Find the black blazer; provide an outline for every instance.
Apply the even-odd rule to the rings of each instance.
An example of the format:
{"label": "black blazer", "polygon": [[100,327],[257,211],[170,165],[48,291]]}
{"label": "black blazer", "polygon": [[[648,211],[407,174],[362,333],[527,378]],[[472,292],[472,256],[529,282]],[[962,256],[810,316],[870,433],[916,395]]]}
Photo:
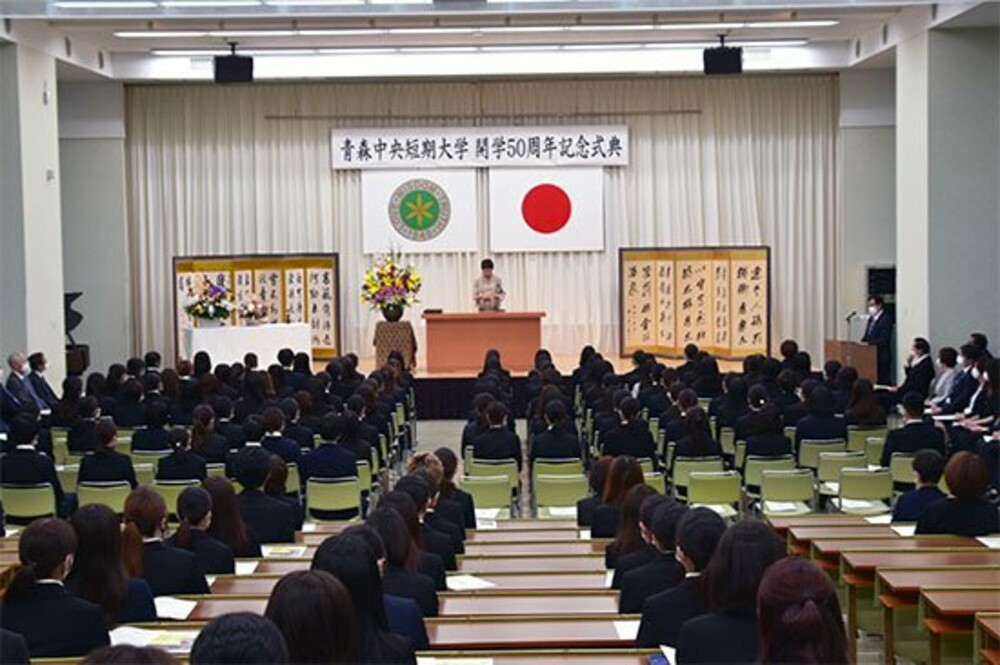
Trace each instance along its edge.
{"label": "black blazer", "polygon": [[456,551],[449,536],[434,529],[426,522],[421,525],[422,529],[423,546],[426,551],[436,554],[440,557],[446,570],[452,571],[457,570]]}
{"label": "black blazer", "polygon": [[221,421],[216,422],[215,432],[225,438],[227,442],[227,449],[237,449],[242,447],[246,442],[242,426],[229,420]]}
{"label": "black blazer", "polygon": [[447,589],[445,567],[441,557],[430,552],[425,551],[421,551],[419,556],[418,567],[419,572],[431,578],[434,583],[436,590],[443,591]]}
{"label": "black blazer", "polygon": [[1000,509],[983,500],[962,500],[952,497],[927,506],[916,525],[916,534],[948,534],[972,537],[983,536],[1000,532]]}
{"label": "black blazer", "polygon": [[602,504],[594,510],[593,521],[591,528],[591,534],[592,538],[613,538],[618,530],[621,512],[619,507],[608,504]]}
{"label": "black blazer", "polygon": [[622,578],[625,574],[652,562],[658,558],[659,553],[655,548],[648,544],[635,551],[626,554],[618,558],[616,551],[613,560],[609,560],[613,543],[609,543],[605,556],[606,568],[615,568],[611,586],[614,589],[621,589]]}
{"label": "black blazer", "polygon": [[888,467],[893,453],[914,454],[920,450],[927,449],[933,449],[944,455],[945,451],[944,433],[933,425],[923,421],[910,421],[900,428],[890,431],[887,436],[880,461],[881,466]]}
{"label": "black blazer", "polygon": [[143,563],[143,576],[156,596],[187,594],[206,594],[210,593],[205,577],[195,554],[189,551],[170,546],[161,541],[152,541],[144,544]]}
{"label": "black blazer", "polygon": [[414,649],[421,650],[429,649],[429,640],[423,615],[417,602],[411,598],[400,597],[385,593],[383,597],[387,620],[391,632],[409,639]]}
{"label": "black blazer", "polygon": [[67,447],[70,452],[80,454],[93,451],[95,447],[95,439],[94,432],[96,421],[80,419],[70,429],[67,436]]}
{"label": "black blazer", "polygon": [[169,434],[166,429],[159,427],[149,427],[137,430],[133,433],[131,441],[132,445],[132,450],[141,451],[164,451],[170,449]]}
{"label": "black blazer", "polygon": [[699,590],[698,578],[686,578],[676,586],[648,597],[642,607],[642,617],[635,646],[643,648],[664,645],[676,647],[681,629],[685,622],[707,612],[708,608]]}
{"label": "black blazer", "polygon": [[[191,532],[192,538],[189,547],[183,548],[194,554],[202,571],[206,574],[235,574],[234,554],[232,549],[227,545],[209,536],[202,531],[193,528]],[[172,547],[181,548],[176,542],[176,534],[167,539],[166,544]]]}
{"label": "black blazer", "polygon": [[27,645],[23,638],[17,633],[4,629],[0,629],[0,659],[6,665],[29,665],[30,659]]}
{"label": "black blazer", "polygon": [[228,439],[224,436],[218,433],[213,433],[193,451],[207,463],[225,463],[230,449],[230,445]]}
{"label": "black blazer", "polygon": [[623,575],[621,583],[620,612],[624,614],[641,613],[646,598],[669,589],[680,583],[684,577],[684,570],[677,562],[674,557],[674,552],[659,553],[655,560],[628,572]]}
{"label": "black blazer", "polygon": [[7,484],[31,484],[50,483],[53,487],[55,494],[57,511],[64,499],[64,492],[54,466],[52,459],[38,452],[34,448],[18,447],[0,458],[0,483]]}
{"label": "black blazer", "polygon": [[680,457],[720,457],[722,453],[721,445],[717,441],[710,439],[704,442],[694,442],[690,438],[686,437],[681,439],[677,442],[674,454],[675,458]]}
{"label": "black blazer", "polygon": [[[466,526],[465,521],[466,516],[464,506],[454,497],[451,499],[445,499],[439,498],[434,510],[434,514],[438,517],[457,527],[460,540],[464,542],[465,538],[465,530]],[[432,521],[432,526],[436,527]]]}
{"label": "black blazer", "polygon": [[302,448],[314,448],[314,432],[310,429],[298,423],[287,425],[284,431],[284,436],[293,440]]}
{"label": "black blazer", "polygon": [[477,526],[477,521],[475,513],[475,508],[473,496],[459,488],[455,488],[450,500],[454,500],[462,506],[465,528],[474,530]]}
{"label": "black blazer", "polygon": [[59,400],[57,396],[43,375],[32,371],[27,377],[31,384],[35,392],[42,401],[46,404],[49,409],[53,409],[58,404]]}
{"label": "black blazer", "polygon": [[792,444],[789,438],[781,434],[762,434],[750,436],[746,441],[746,457],[753,456],[762,456],[773,457],[777,456],[788,455],[792,453]]}
{"label": "black blazer", "polygon": [[295,529],[295,518],[293,509],[289,504],[268,496],[259,490],[246,489],[238,496],[241,512],[244,520],[255,541],[260,544],[275,543],[294,543]]}
{"label": "black blazer", "polygon": [[[159,460],[156,480],[187,480],[196,479],[203,482],[207,478],[206,461],[193,452],[175,452]],[[173,508],[168,505],[168,509]]]}
{"label": "black blazer", "polygon": [[130,458],[113,450],[107,450],[100,452],[95,452],[84,457],[81,462],[78,474],[78,482],[97,482],[128,481],[133,489],[137,486],[137,482],[134,469]]}
{"label": "black blazer", "polygon": [[758,658],[757,618],[752,614],[713,612],[689,620],[683,624],[680,631],[676,656],[678,664],[698,663],[715,664],[732,663],[736,664],[756,663]]}
{"label": "black blazer", "polygon": [[655,449],[655,443],[647,423],[642,420],[636,420],[608,432],[604,439],[603,454],[611,456],[629,455],[636,458],[649,458],[653,460],[654,465],[658,466]]}
{"label": "black blazer", "polygon": [[595,495],[577,501],[577,525],[583,527],[592,527],[595,511],[603,502],[600,496]]}
{"label": "black blazer", "polygon": [[464,554],[465,550],[464,545],[464,533],[463,529],[444,517],[438,511],[427,512],[425,516],[425,523],[434,530],[448,536],[456,554]]}
{"label": "black blazer", "polygon": [[32,658],[73,657],[83,656],[95,649],[109,644],[109,637],[103,613],[99,606],[71,595],[61,584],[48,583],[36,584],[24,595],[15,599],[5,599],[0,605],[0,627],[19,634],[24,639]]}
{"label": "black blazer", "polygon": [[261,445],[271,453],[280,456],[287,463],[294,463],[299,464],[301,460],[301,450],[298,444],[294,440],[284,436],[266,436],[261,440]]}
{"label": "black blazer", "polygon": [[493,460],[515,459],[520,469],[521,461],[521,444],[518,436],[506,428],[491,428],[476,438],[473,447],[473,454],[476,459]]}
{"label": "black blazer", "polygon": [[532,438],[529,458],[533,461],[538,458],[581,458],[581,447],[577,437],[560,429],[554,429],[550,428]]}
{"label": "black blazer", "polygon": [[802,440],[814,440],[847,439],[847,422],[843,417],[834,415],[809,415],[799,420],[796,426],[796,448]]}
{"label": "black blazer", "polygon": [[424,617],[433,617],[438,615],[439,607],[439,602],[433,579],[424,574],[410,571],[394,566],[387,566],[383,578],[383,585],[385,593],[408,598],[415,600],[419,606]]}
{"label": "black blazer", "polygon": [[926,398],[929,394],[931,385],[935,377],[935,372],[933,360],[930,356],[926,356],[916,364],[904,366],[905,377],[903,382],[898,385],[896,393],[900,398],[909,392],[916,392]]}

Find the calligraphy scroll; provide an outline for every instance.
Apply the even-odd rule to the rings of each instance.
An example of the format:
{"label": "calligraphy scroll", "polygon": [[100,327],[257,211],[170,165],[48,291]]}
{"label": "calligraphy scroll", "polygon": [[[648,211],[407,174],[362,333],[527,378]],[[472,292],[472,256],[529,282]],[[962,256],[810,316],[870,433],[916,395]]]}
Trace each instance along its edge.
{"label": "calligraphy scroll", "polygon": [[694,343],[702,349],[723,357],[738,358],[757,353],[767,353],[769,348],[769,249],[765,247],[746,248],[622,249],[620,253],[622,354],[627,355],[639,349],[663,355],[679,355],[687,343]]}

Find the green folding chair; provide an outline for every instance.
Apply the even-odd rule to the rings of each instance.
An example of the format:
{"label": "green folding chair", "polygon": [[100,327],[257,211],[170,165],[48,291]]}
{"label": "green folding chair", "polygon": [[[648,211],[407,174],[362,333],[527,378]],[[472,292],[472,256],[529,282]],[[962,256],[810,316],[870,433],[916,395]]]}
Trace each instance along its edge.
{"label": "green folding chair", "polygon": [[723,472],[723,461],[721,457],[679,457],[674,459],[673,472],[673,486],[675,494],[679,499],[684,500],[687,496],[687,492],[690,474],[694,472]]}
{"label": "green folding chair", "polygon": [[79,472],[79,465],[66,465],[62,466],[56,466],[56,472],[63,490],[69,492],[74,492],[77,484],[77,480]]}
{"label": "green folding chair", "polygon": [[361,488],[359,478],[355,477],[331,478],[309,478],[306,483],[306,503],[310,519],[319,522],[325,521],[317,516],[312,511],[342,511],[355,510],[359,515],[361,511]]}
{"label": "green folding chair", "polygon": [[648,474],[644,474],[644,483],[662,494],[667,495],[668,493],[667,480],[666,474],[659,472],[655,472]]}
{"label": "green folding chair", "polygon": [[649,474],[655,472],[655,468],[654,461],[650,458],[639,458],[638,461],[642,469],[644,474]]}
{"label": "green folding chair", "polygon": [[226,465],[223,463],[208,463],[206,465],[207,477],[226,477]]}
{"label": "green folding chair", "polygon": [[818,468],[820,452],[842,452],[846,451],[846,441],[842,439],[830,439],[828,440],[804,440],[800,442],[798,464],[799,467],[811,469],[815,472]]}
{"label": "green folding chair", "polygon": [[489,460],[472,458],[471,468],[467,469],[467,475],[472,476],[489,476],[504,475],[508,478],[509,488],[509,493],[513,496],[517,495],[519,486],[519,469],[515,460],[511,459],[499,460]]}
{"label": "green folding chair", "polygon": [[856,515],[878,515],[891,511],[890,503],[893,496],[893,485],[891,472],[887,469],[874,470],[845,468],[841,473],[839,484],[839,496],[831,499],[831,504],[841,512]]}
{"label": "green folding chair", "polygon": [[174,480],[154,480],[152,489],[156,492],[164,499],[169,515],[172,519],[178,517],[176,508],[179,496],[186,488],[200,486],[200,480],[196,479]]}
{"label": "green folding chair", "polygon": [[688,480],[687,498],[690,506],[695,507],[706,507],[716,512],[725,519],[731,518],[740,514],[739,508],[741,500],[741,481],[740,474],[735,471],[703,472],[694,471],[690,473]]}
{"label": "green folding chair", "polygon": [[534,495],[536,508],[563,507],[575,506],[579,500],[588,497],[589,489],[586,477],[581,474],[575,476],[561,475],[550,475],[542,474],[535,476]]}
{"label": "green folding chair", "polygon": [[912,465],[915,455],[903,453],[891,453],[889,469],[892,477],[894,490],[901,493],[914,489],[915,485],[915,473],[913,470]]}
{"label": "green folding chair", "polygon": [[722,452],[724,458],[731,461],[735,459],[736,451],[736,444],[735,429],[731,427],[724,427],[719,430],[719,442]]}
{"label": "green folding chair", "polygon": [[151,486],[154,481],[158,464],[148,463],[136,463],[133,466],[138,484],[144,486]]}
{"label": "green folding chair", "polygon": [[363,460],[359,460],[356,462],[360,488],[362,493],[370,493],[373,486],[373,480],[372,467],[369,462]]}
{"label": "green folding chair", "polygon": [[9,522],[16,524],[27,524],[37,518],[54,516],[57,514],[56,497],[53,486],[48,482],[38,484],[8,484],[0,485],[0,500],[3,504],[6,518]]}
{"label": "green folding chair", "polygon": [[885,439],[873,438],[868,438],[866,445],[866,453],[868,464],[880,467],[882,454],[885,446]]}
{"label": "green folding chair", "polygon": [[763,469],[760,480],[761,502],[761,512],[766,516],[799,515],[811,513],[815,494],[815,482],[812,472],[806,469]]}
{"label": "green folding chair", "polygon": [[819,462],[816,475],[820,485],[820,494],[824,496],[836,496],[838,492],[837,485],[843,468],[852,468],[867,469],[867,458],[864,452],[819,452]]}
{"label": "green folding chair", "polygon": [[123,514],[125,502],[132,490],[131,486],[128,481],[90,482],[82,482],[77,483],[76,493],[79,506],[95,504],[104,505],[112,509],[118,514]]}
{"label": "green folding chair", "polygon": [[509,479],[507,475],[481,476],[467,476],[462,479],[461,488],[472,496],[476,509],[510,509],[511,501]]}
{"label": "green folding chair", "polygon": [[301,496],[301,477],[298,463],[292,462],[287,464],[287,475],[285,485],[285,495],[293,495],[298,498]]}
{"label": "green folding chair", "polygon": [[884,441],[888,433],[888,428],[884,427],[867,427],[849,426],[848,431],[847,450],[854,452],[865,452],[867,443],[870,438],[880,439]]}
{"label": "green folding chair", "polygon": [[532,465],[532,472],[535,477],[540,475],[555,476],[573,476],[580,475],[583,470],[582,460],[578,458],[536,458]]}
{"label": "green folding chair", "polygon": [[745,492],[750,499],[759,499],[762,475],[765,470],[794,470],[796,467],[794,458],[790,455],[783,456],[748,456],[743,467],[744,472]]}

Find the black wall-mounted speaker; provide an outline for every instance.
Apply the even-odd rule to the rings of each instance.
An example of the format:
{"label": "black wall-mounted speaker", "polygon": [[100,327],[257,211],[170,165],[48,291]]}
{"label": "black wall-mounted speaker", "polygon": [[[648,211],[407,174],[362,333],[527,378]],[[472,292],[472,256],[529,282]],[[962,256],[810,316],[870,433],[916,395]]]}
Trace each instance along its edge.
{"label": "black wall-mounted speaker", "polygon": [[721,46],[719,47],[704,49],[703,55],[704,73],[707,75],[738,74],[742,73],[742,49],[738,47],[729,47]]}
{"label": "black wall-mounted speaker", "polygon": [[214,79],[216,83],[247,83],[253,81],[253,57],[234,55],[227,55],[214,57]]}

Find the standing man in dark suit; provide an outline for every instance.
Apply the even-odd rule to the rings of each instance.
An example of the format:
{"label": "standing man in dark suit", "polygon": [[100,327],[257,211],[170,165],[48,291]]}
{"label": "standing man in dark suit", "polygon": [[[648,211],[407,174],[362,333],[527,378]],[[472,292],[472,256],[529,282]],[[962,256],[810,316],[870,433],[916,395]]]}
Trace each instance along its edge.
{"label": "standing man in dark suit", "polygon": [[866,330],[861,341],[877,347],[877,384],[888,385],[892,383],[891,360],[891,346],[894,324],[892,317],[885,311],[883,298],[876,294],[869,297],[867,303],[869,316]]}

